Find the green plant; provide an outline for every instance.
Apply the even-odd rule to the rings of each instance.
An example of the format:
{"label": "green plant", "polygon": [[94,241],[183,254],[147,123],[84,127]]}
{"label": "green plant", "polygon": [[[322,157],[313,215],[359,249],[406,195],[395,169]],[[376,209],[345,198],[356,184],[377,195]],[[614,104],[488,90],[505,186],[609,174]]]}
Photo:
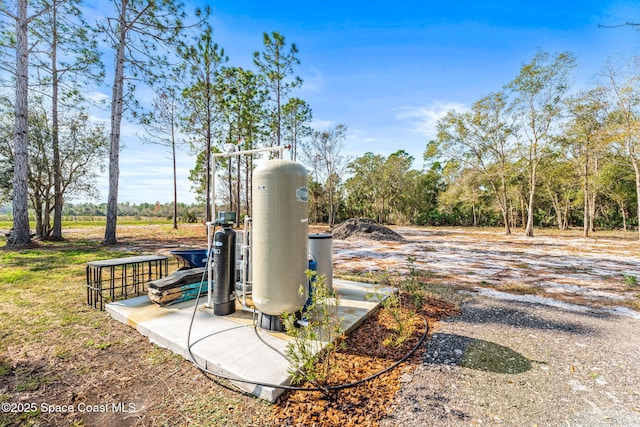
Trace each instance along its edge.
{"label": "green plant", "polygon": [[108,342],[99,343],[94,341],[95,340],[90,339],[85,343],[85,347],[88,348],[92,348],[100,350],[105,350],[110,347],[111,347],[112,343]]}
{"label": "green plant", "polygon": [[17,379],[16,387],[16,391],[21,392],[30,391],[34,391],[45,385],[50,384],[60,379],[59,375],[40,375],[28,368],[17,368],[15,371]]}
{"label": "green plant", "polygon": [[401,297],[396,291],[382,301],[381,305],[393,320],[394,327],[392,331],[384,338],[383,343],[386,346],[396,347],[402,345],[413,333],[415,325],[415,312],[402,303]]}
{"label": "green plant", "polygon": [[424,302],[426,296],[420,279],[421,274],[417,269],[415,265],[416,257],[407,256],[407,261],[409,273],[409,276],[401,282],[401,288],[407,292],[415,309],[420,309]]}
{"label": "green plant", "polygon": [[[301,321],[295,313],[284,313],[282,317],[286,332],[293,338],[287,346],[286,355],[290,363],[289,373],[293,384],[300,384],[306,381],[320,387],[327,384],[330,378],[336,352],[344,348],[344,333],[338,311],[340,300],[334,289],[327,285],[324,275],[317,275],[315,271],[307,270],[306,275],[311,284],[311,293],[309,305]],[[300,292],[304,295],[304,289],[301,285]]]}
{"label": "green plant", "polygon": [[626,286],[630,289],[638,286],[638,280],[637,276],[631,274],[623,273],[624,278]]}
{"label": "green plant", "polygon": [[380,303],[386,314],[390,316],[393,324],[393,329],[383,340],[383,345],[395,347],[402,345],[412,334],[415,328],[416,316],[415,309],[421,308],[426,298],[426,294],[421,280],[421,274],[417,269],[415,265],[415,258],[409,256],[407,260],[408,264],[409,275],[403,278],[387,273],[386,281],[378,284],[377,291],[383,285],[386,287],[390,286],[396,288],[396,291],[391,293],[383,292],[385,293],[378,292],[369,298],[375,297]]}

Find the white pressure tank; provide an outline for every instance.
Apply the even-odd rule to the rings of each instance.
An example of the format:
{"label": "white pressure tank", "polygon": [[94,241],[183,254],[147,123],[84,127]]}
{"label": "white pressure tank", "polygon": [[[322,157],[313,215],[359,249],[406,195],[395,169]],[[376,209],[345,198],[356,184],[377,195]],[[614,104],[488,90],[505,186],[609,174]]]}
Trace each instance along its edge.
{"label": "white pressure tank", "polygon": [[325,277],[325,283],[330,290],[333,286],[333,261],[332,257],[333,253],[332,235],[328,233],[319,234],[313,233],[309,235],[309,253],[316,262],[316,268],[317,274]]}
{"label": "white pressure tank", "polygon": [[[285,312],[293,313],[302,308],[307,299],[308,288],[305,272],[308,267],[308,181],[306,169],[298,163],[282,159],[274,159],[266,162],[255,169],[253,173],[252,210],[252,274],[253,282],[252,299],[257,309],[263,314],[271,316],[278,316]],[[304,291],[301,295],[299,291],[301,286]]]}

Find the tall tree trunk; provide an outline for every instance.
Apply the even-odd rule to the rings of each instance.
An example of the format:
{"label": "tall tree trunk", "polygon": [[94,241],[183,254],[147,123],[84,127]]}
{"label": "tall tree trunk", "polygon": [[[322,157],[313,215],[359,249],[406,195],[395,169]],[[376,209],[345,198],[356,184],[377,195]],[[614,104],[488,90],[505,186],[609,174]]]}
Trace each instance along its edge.
{"label": "tall tree trunk", "polygon": [[211,117],[212,119],[211,102],[211,86],[210,77],[207,73],[206,80],[206,88],[207,92],[206,133],[205,137],[206,141],[206,171],[205,186],[206,194],[205,221],[208,222],[212,221],[212,202],[214,205],[216,201],[212,199],[212,184],[213,177],[211,176],[212,170],[212,155],[211,150],[212,140]]}
{"label": "tall tree trunk", "polygon": [[[590,196],[591,198],[589,206],[590,208],[590,215],[589,219],[590,223],[590,228],[591,232],[596,232],[595,224],[596,208],[597,208],[596,204],[598,193],[594,188],[590,192]],[[597,156],[594,158],[594,162],[593,175],[597,175],[599,168],[599,158]]]}
{"label": "tall tree trunk", "polygon": [[228,164],[228,189],[229,203],[228,210],[230,211],[234,211],[233,194],[232,169],[232,158],[228,156],[227,160]]}
{"label": "tall tree trunk", "polygon": [[276,94],[277,110],[277,118],[276,141],[276,146],[280,146],[281,144],[281,88],[281,83],[282,82],[278,81]]}
{"label": "tall tree trunk", "polygon": [[36,196],[32,197],[33,210],[35,215],[35,232],[36,238],[42,238],[44,235],[43,228],[43,214],[42,201],[40,197],[36,195]]}
{"label": "tall tree trunk", "polygon": [[57,2],[51,9],[52,17],[51,56],[52,78],[52,145],[53,159],[54,181],[54,209],[52,235],[51,240],[62,240],[62,210],[63,206],[62,185],[62,177],[59,142],[59,125],[58,102],[59,80],[57,65],[57,42],[58,38],[57,29]]}
{"label": "tall tree trunk", "polygon": [[17,247],[27,246],[31,241],[28,212],[28,147],[29,143],[28,138],[28,58],[29,54],[28,41],[28,33],[27,0],[18,0],[17,5],[16,36],[16,72],[14,142],[13,207],[13,228],[10,245]]}
{"label": "tall tree trunk", "polygon": [[43,219],[43,236],[49,238],[52,230],[51,225],[51,214],[52,210],[50,197],[45,194],[45,205]]}
{"label": "tall tree trunk", "polygon": [[176,150],[175,133],[175,129],[172,125],[171,134],[172,153],[173,173],[173,228],[178,230],[178,221],[177,217],[178,213],[177,200],[177,183],[176,160]]}
{"label": "tall tree trunk", "polygon": [[622,200],[621,199],[618,203],[622,217],[623,221],[623,229],[626,233],[627,229],[626,210],[624,201]]}
{"label": "tall tree trunk", "polygon": [[559,230],[565,230],[564,226],[565,222],[563,214],[562,209],[561,203],[557,196],[549,188],[548,190],[549,196],[552,202],[552,205],[556,214],[556,218],[557,224]]}
{"label": "tall tree trunk", "polygon": [[127,25],[126,24],[126,15],[128,2],[123,0],[119,18],[120,22],[120,33],[117,49],[114,80],[112,94],[111,117],[110,149],[109,164],[109,190],[107,208],[105,236],[102,244],[109,245],[117,243],[116,235],[117,217],[118,192],[119,170],[120,136],[124,98],[124,69]]}
{"label": "tall tree trunk", "polygon": [[500,189],[498,191],[492,181],[492,184],[496,193],[500,209],[502,214],[505,230],[505,234],[507,235],[511,234],[511,230],[509,220],[509,211],[507,193],[506,188],[506,184],[504,175],[502,175],[501,178]]}
{"label": "tall tree trunk", "polygon": [[[241,156],[239,155],[237,156],[236,186],[237,184],[236,190],[237,206],[237,212],[236,221],[239,225],[241,216],[241,208],[242,210],[241,203]],[[240,149],[239,145],[237,149]]]}
{"label": "tall tree trunk", "polygon": [[[248,198],[247,199],[247,211],[249,215],[252,215],[252,194],[253,184],[253,154],[248,155],[248,169],[249,183],[247,189]],[[249,144],[248,149],[251,150],[254,148],[253,143],[253,134],[251,130],[249,132]]]}
{"label": "tall tree trunk", "polygon": [[569,229],[571,202],[570,197],[567,196],[564,201],[563,216],[563,230],[565,230]]}
{"label": "tall tree trunk", "polygon": [[527,219],[525,232],[525,236],[530,237],[534,237],[533,227],[535,188],[536,190],[536,182],[537,166],[535,163],[532,167],[530,178],[530,182],[529,203],[527,209]]}
{"label": "tall tree trunk", "polygon": [[583,226],[583,237],[589,237],[589,227],[591,226],[590,215],[590,198],[588,180],[588,157],[584,160],[583,171],[583,181],[584,203]]}
{"label": "tall tree trunk", "polygon": [[590,211],[589,218],[589,228],[592,233],[596,231],[595,222],[596,211],[597,205],[596,207],[597,192],[591,190],[590,194],[591,194],[590,198],[589,207]]}
{"label": "tall tree trunk", "polygon": [[638,225],[639,238],[640,240],[640,166],[637,158],[632,153],[631,158],[634,169],[635,175],[636,189],[636,193],[638,204],[638,221],[639,227]]}

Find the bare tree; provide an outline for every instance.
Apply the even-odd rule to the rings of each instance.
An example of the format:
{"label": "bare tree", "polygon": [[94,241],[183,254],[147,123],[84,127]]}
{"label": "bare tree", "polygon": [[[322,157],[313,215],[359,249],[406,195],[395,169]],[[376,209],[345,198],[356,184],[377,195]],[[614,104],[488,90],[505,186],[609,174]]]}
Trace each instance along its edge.
{"label": "bare tree", "polygon": [[335,222],[339,205],[339,187],[342,181],[350,160],[342,153],[347,131],[347,126],[340,124],[332,128],[320,131],[313,131],[309,141],[303,145],[303,156],[305,163],[311,167],[317,180],[324,185],[324,189],[328,200],[329,220],[329,225],[332,226]]}
{"label": "bare tree", "polygon": [[173,172],[173,228],[178,229],[177,219],[178,217],[177,208],[177,180],[176,157],[176,146],[182,142],[179,137],[179,125],[180,119],[183,113],[183,109],[179,101],[178,90],[174,87],[169,86],[155,96],[152,107],[152,112],[146,115],[143,120],[143,124],[148,136],[144,140],[149,143],[161,145],[169,148],[171,153]]}

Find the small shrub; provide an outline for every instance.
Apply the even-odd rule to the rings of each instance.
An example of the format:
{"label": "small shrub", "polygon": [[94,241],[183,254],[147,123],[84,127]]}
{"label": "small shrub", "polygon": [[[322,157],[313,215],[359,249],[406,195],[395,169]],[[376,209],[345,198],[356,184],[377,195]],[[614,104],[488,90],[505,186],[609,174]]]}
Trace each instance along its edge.
{"label": "small shrub", "polygon": [[[320,386],[327,384],[330,378],[336,352],[344,348],[344,333],[342,329],[338,309],[340,302],[337,294],[333,288],[327,286],[324,276],[308,270],[306,274],[311,283],[311,298],[303,319],[299,320],[295,313],[284,313],[282,317],[286,332],[294,339],[287,345],[286,354],[290,363],[289,374],[293,384],[299,384],[307,382]],[[304,289],[301,285],[300,293],[304,295]]]}
{"label": "small shrub", "polygon": [[393,330],[384,338],[383,343],[385,346],[396,347],[401,346],[414,332],[416,320],[416,310],[421,309],[427,296],[421,278],[421,274],[415,266],[415,258],[407,257],[409,276],[402,278],[398,276],[393,276],[387,273],[384,281],[378,283],[378,287],[382,286],[386,287],[391,286],[397,288],[397,291],[389,295],[380,293],[370,296],[370,298],[374,297],[378,300],[385,311],[391,318],[393,323]]}
{"label": "small shrub", "polygon": [[630,289],[634,288],[638,286],[638,281],[637,276],[630,274],[624,273],[623,275],[626,286]]}
{"label": "small shrub", "polygon": [[393,293],[381,302],[382,306],[392,319],[394,327],[392,331],[383,339],[383,345],[391,347],[400,347],[414,332],[416,316],[414,311],[402,303],[402,297],[397,293]]}

